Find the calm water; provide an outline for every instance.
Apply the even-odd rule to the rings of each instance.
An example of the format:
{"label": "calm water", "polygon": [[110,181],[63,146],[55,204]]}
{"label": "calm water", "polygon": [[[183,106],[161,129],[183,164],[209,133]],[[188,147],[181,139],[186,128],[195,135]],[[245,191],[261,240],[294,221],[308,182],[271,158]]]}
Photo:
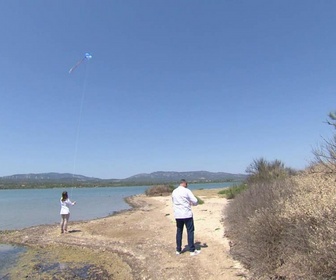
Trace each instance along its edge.
{"label": "calm water", "polygon": [[[59,201],[61,194],[64,189],[30,189],[26,190],[0,190],[0,230],[20,229],[36,225],[58,223],[60,218],[59,212],[60,208]],[[143,193],[149,187],[145,186],[137,186],[133,187],[115,187],[93,188],[73,188],[67,189],[69,196],[72,201],[77,201],[77,204],[70,209],[71,213],[70,221],[88,220],[107,216],[117,211],[129,209],[130,207],[124,200],[125,197]],[[189,187],[191,190],[196,189],[205,189],[226,187],[232,185],[232,183],[215,183],[213,184],[190,184]]]}
{"label": "calm water", "polygon": [[[51,224],[59,222],[60,217],[59,213],[60,209],[60,205],[59,200],[64,189],[44,189],[40,190],[34,189],[26,190],[0,190],[0,229],[20,229],[31,226],[43,224]],[[87,220],[107,216],[113,213],[130,207],[124,200],[125,197],[142,193],[146,190],[147,187],[143,187],[87,188],[73,188],[67,189],[69,196],[72,201],[77,201],[77,204],[70,209],[71,215],[70,220]]]}

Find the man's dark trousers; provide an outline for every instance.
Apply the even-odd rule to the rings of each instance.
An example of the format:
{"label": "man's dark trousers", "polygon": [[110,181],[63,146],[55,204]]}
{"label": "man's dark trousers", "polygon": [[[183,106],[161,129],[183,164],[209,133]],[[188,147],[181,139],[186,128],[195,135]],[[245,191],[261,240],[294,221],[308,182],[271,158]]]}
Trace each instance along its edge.
{"label": "man's dark trousers", "polygon": [[189,218],[181,219],[176,219],[177,232],[176,233],[176,245],[177,243],[176,251],[181,252],[182,250],[182,238],[184,225],[185,225],[187,230],[187,234],[189,250],[190,252],[194,252],[195,250],[194,237],[194,229],[195,231],[193,217]]}

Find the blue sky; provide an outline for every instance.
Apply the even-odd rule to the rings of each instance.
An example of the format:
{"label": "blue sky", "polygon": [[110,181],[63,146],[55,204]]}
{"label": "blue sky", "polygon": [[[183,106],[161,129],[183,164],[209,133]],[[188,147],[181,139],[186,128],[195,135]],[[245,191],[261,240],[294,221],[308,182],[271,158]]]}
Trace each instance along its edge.
{"label": "blue sky", "polygon": [[[321,136],[330,137],[332,130],[324,122],[329,112],[336,110],[336,1],[271,1],[267,0],[245,1],[234,0],[210,1],[187,0],[79,1],[20,1],[0,1],[0,49],[2,56],[0,66],[0,176],[22,173],[67,172],[103,178],[124,178],[135,174],[159,171],[184,171],[201,170],[243,173],[253,159],[264,157],[269,160],[279,159],[289,166],[300,169],[308,165],[312,155],[311,151],[321,140]],[[69,74],[69,70],[86,52],[90,52],[94,57]]]}

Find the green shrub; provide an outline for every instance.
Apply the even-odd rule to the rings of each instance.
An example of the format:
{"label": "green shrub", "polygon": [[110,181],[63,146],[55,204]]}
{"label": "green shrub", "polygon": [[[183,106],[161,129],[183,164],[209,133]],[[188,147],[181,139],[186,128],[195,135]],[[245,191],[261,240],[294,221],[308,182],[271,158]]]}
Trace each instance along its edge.
{"label": "green shrub", "polygon": [[197,199],[199,205],[205,204],[204,203],[204,201],[200,198],[197,196],[195,196]]}
{"label": "green shrub", "polygon": [[226,188],[218,192],[218,194],[224,195],[227,199],[232,199],[236,197],[236,195],[237,195],[243,191],[247,188],[247,184],[240,184],[242,185],[231,186],[233,187]]}

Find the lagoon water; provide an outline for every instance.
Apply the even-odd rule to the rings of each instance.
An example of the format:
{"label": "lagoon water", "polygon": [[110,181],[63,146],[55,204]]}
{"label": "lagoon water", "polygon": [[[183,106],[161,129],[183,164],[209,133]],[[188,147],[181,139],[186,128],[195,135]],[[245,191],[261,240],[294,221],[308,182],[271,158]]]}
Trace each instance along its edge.
{"label": "lagoon water", "polygon": [[[26,190],[0,190],[0,230],[6,230],[21,229],[27,227],[44,224],[51,224],[58,223],[60,219],[59,213],[60,209],[59,199],[64,189],[30,189]],[[70,209],[71,214],[70,221],[87,220],[108,216],[118,211],[129,209],[130,207],[124,200],[126,197],[139,194],[144,193],[148,186],[136,186],[132,187],[108,187],[86,188],[71,188],[67,189],[69,197],[72,201],[77,201],[77,204]],[[190,184],[189,187],[191,190],[196,189],[225,188],[234,183],[212,183],[210,184]]]}
{"label": "lagoon water", "polygon": [[[26,190],[0,190],[0,230],[20,229],[36,225],[58,223],[60,219],[60,204],[59,200],[64,189],[30,189]],[[114,212],[129,208],[130,207],[124,200],[125,197],[138,194],[143,193],[147,187],[117,187],[113,188],[109,187],[103,188],[71,188],[67,189],[70,199],[78,203],[70,209],[70,221],[87,220],[93,219],[110,215]]]}

